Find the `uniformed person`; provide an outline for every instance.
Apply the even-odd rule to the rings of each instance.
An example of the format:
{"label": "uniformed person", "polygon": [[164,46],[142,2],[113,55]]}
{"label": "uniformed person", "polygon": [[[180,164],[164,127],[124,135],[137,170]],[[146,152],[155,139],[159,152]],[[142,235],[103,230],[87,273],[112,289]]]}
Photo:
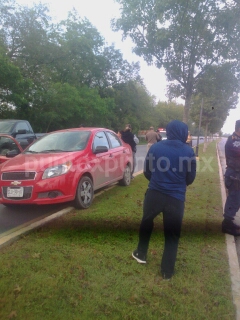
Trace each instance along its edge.
{"label": "uniformed person", "polygon": [[235,131],[232,135],[228,137],[225,147],[226,168],[225,177],[225,185],[227,189],[227,197],[223,214],[224,218],[222,224],[222,232],[232,235],[236,236],[240,236],[240,226],[234,223],[234,219],[240,207],[240,120],[237,120],[235,126]]}

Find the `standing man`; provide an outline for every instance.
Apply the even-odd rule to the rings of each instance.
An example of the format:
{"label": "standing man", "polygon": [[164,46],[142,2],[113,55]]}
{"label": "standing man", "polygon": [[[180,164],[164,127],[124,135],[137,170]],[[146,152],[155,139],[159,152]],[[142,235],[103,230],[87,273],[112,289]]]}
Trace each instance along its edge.
{"label": "standing man", "polygon": [[147,142],[147,150],[149,150],[149,149],[152,145],[160,140],[160,138],[157,132],[154,131],[154,127],[150,127],[150,129],[147,133],[145,137],[145,138]]}
{"label": "standing man", "polygon": [[134,134],[131,131],[131,126],[132,125],[128,124],[124,127],[126,128],[122,131],[120,131],[121,137],[121,138],[123,141],[131,146],[133,158],[133,167],[131,173],[131,179],[135,179],[134,178],[133,174],[136,166],[136,150],[137,152],[136,143],[134,138]]}
{"label": "standing man", "polygon": [[184,206],[186,187],[194,181],[196,174],[196,159],[193,149],[186,144],[188,133],[188,128],[186,124],[178,120],[173,120],[166,126],[167,139],[153,145],[149,150],[146,157],[144,167],[144,175],[149,181],[148,189],[145,194],[143,209],[143,215],[139,232],[139,241],[137,249],[131,255],[140,263],[146,263],[147,253],[150,239],[154,224],[153,220],[159,213],[163,212],[163,222],[165,242],[164,246],[164,250],[160,267],[160,271],[164,279],[169,279],[173,276],[179,241],[184,211]]}
{"label": "standing man", "polygon": [[234,223],[234,219],[240,207],[240,120],[237,120],[235,124],[235,132],[230,136],[229,136],[225,145],[226,170],[225,175],[225,185],[227,189],[227,197],[223,214],[224,218],[222,224],[222,232],[235,236],[240,236],[240,227]]}

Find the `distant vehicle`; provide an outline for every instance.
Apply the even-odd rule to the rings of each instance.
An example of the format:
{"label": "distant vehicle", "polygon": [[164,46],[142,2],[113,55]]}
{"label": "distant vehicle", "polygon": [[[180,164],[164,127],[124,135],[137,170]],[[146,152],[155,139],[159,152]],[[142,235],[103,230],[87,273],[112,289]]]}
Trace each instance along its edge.
{"label": "distant vehicle", "polygon": [[92,203],[95,189],[96,190],[118,181],[121,185],[128,186],[131,181],[131,170],[133,163],[132,151],[130,146],[122,141],[113,131],[102,128],[76,128],[56,131],[45,135],[34,142],[26,149],[22,153],[7,161],[0,166],[0,183],[1,187],[0,202],[6,206],[26,204],[52,204],[73,201],[76,208],[83,209],[88,208]]}
{"label": "distant vehicle", "polygon": [[28,145],[29,145],[35,140],[44,135],[44,134],[37,133],[39,134],[34,133],[34,132],[30,124],[27,120],[6,119],[5,120],[1,119],[0,122],[0,133],[9,135],[16,139],[24,150]]}
{"label": "distant vehicle", "polygon": [[158,128],[158,132],[159,132],[162,138],[162,140],[166,140],[167,139],[166,130],[165,128]]}
{"label": "distant vehicle", "polygon": [[10,157],[13,157],[21,153],[23,150],[19,143],[18,143],[16,139],[15,139],[11,136],[3,134],[0,134],[0,164],[10,159]]}

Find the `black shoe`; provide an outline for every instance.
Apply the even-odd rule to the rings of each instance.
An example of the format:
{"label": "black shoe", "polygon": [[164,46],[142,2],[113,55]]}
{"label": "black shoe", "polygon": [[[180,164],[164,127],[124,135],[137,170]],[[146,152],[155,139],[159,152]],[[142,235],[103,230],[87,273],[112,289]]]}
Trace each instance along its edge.
{"label": "black shoe", "polygon": [[132,252],[132,256],[137,262],[142,264],[146,264],[146,256],[142,254],[138,253],[138,251],[136,250]]}
{"label": "black shoe", "polygon": [[165,273],[162,273],[162,276],[163,280],[170,280],[172,277],[172,275],[169,275]]}
{"label": "black shoe", "polygon": [[236,225],[235,225],[233,221],[228,219],[224,219],[222,223],[222,232],[225,233],[235,236],[240,236],[240,226]]}

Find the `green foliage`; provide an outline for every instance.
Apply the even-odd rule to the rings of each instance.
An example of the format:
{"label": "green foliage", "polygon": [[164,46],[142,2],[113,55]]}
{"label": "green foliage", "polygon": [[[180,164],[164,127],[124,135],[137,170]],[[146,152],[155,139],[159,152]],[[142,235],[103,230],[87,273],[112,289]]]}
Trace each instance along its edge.
{"label": "green foliage", "polygon": [[207,132],[214,133],[220,130],[223,125],[226,118],[230,109],[234,109],[238,102],[238,93],[240,88],[240,84],[239,79],[235,76],[236,72],[234,72],[235,68],[234,64],[227,63],[217,66],[211,66],[199,80],[196,87],[196,93],[195,93],[191,109],[191,117],[194,122],[199,123],[200,109],[203,98],[202,125],[202,127],[207,128]]}
{"label": "green foliage", "polygon": [[0,104],[4,104],[8,106],[13,105],[19,102],[23,99],[22,94],[23,96],[22,87],[23,83],[23,79],[20,71],[19,68],[14,65],[6,55],[6,51],[4,47],[0,45],[0,100]]}
{"label": "green foliage", "polygon": [[183,117],[184,106],[182,105],[177,104],[173,102],[168,102],[170,103],[164,102],[160,102],[156,105],[155,110],[155,120],[156,118],[158,122],[156,126],[156,127],[165,128],[166,128],[166,125],[171,121],[176,119],[181,121]]}
{"label": "green foliage", "polygon": [[188,122],[191,99],[198,81],[211,65],[222,63],[229,60],[238,61],[239,53],[239,32],[240,28],[239,17],[240,8],[239,4],[223,0],[218,1],[212,0],[205,2],[198,0],[182,1],[184,0],[171,0],[167,1],[163,0],[150,1],[142,0],[117,0],[121,8],[121,17],[113,22],[113,27],[116,31],[121,30],[123,33],[123,37],[130,37],[135,44],[134,51],[137,55],[141,56],[150,64],[154,64],[158,67],[164,67],[167,77],[170,82],[169,91],[169,96],[181,97],[185,99],[185,103],[183,121]]}
{"label": "green foliage", "polygon": [[114,100],[115,106],[112,115],[116,118],[113,122],[117,121],[115,125],[113,125],[114,130],[122,130],[127,123],[130,123],[134,132],[136,132],[143,126],[145,127],[146,122],[149,117],[148,113],[150,113],[153,108],[154,103],[152,97],[148,93],[145,87],[139,83],[135,81],[128,81],[130,82],[117,84],[113,86],[109,93]]}
{"label": "green foliage", "polygon": [[[130,63],[123,59],[121,52],[112,46],[106,46],[103,38],[87,19],[81,19],[75,10],[70,12],[67,19],[58,24],[52,23],[51,18],[48,14],[48,7],[40,3],[29,7],[20,6],[15,4],[11,7],[4,1],[1,6],[0,34],[5,51],[3,55],[8,64],[1,63],[0,88],[7,98],[0,97],[0,101],[5,102],[8,107],[11,102],[18,118],[26,118],[31,122],[35,130],[43,132],[69,127],[77,126],[81,123],[93,126],[105,126],[116,129],[119,125],[124,125],[125,121],[130,122],[138,129],[138,122],[144,119],[148,112],[147,108],[152,104],[152,99],[143,84],[139,74],[139,63]],[[124,110],[124,117],[117,111],[120,109]],[[4,90],[6,86],[11,87],[8,91]]]}

